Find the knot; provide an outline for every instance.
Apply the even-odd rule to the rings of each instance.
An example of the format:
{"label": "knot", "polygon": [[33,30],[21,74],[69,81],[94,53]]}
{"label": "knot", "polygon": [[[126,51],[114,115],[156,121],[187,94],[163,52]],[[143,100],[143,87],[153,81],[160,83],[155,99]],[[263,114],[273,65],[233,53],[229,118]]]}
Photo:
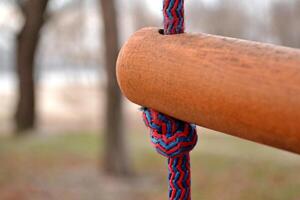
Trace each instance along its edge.
{"label": "knot", "polygon": [[181,121],[174,118],[170,117],[148,108],[143,108],[143,118],[146,125],[148,127],[151,129],[151,140],[157,151],[157,152],[166,157],[171,158],[183,155],[183,154],[187,154],[193,149],[197,142],[196,126],[192,124]]}

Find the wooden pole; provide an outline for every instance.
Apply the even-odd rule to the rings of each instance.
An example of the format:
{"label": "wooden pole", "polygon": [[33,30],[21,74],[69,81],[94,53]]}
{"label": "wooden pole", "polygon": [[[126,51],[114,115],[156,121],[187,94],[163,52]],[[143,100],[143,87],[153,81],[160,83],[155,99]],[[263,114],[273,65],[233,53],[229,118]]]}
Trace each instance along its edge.
{"label": "wooden pole", "polygon": [[182,120],[197,124],[204,127],[253,141],[293,152],[300,153],[300,50],[241,40],[203,34],[184,34],[168,36],[162,35],[154,28],[146,28],[134,34],[121,50],[117,65],[117,75],[119,84],[125,96],[134,103],[147,107],[153,108],[161,112]]}

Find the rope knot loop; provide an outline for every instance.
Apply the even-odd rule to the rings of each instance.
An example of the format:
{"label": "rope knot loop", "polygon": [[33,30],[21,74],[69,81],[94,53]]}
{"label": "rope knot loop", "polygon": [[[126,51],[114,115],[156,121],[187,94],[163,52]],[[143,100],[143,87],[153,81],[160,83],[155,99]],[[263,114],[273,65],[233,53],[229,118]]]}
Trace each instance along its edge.
{"label": "rope knot loop", "polygon": [[[196,126],[186,122],[184,122],[158,112],[152,109],[143,108],[143,118],[146,125],[151,130],[150,134],[152,143],[156,149],[157,152],[168,158],[168,165],[169,173],[168,177],[169,181],[169,200],[191,200],[191,180],[190,157],[189,153],[195,146],[198,139],[196,131]],[[168,35],[184,33],[184,0],[163,0],[164,28],[164,34]]]}
{"label": "rope knot loop", "polygon": [[170,117],[148,108],[143,108],[143,118],[146,126],[150,128],[151,132],[150,131],[151,137],[151,141],[155,148],[156,148],[157,152],[166,157],[170,158],[174,158],[182,155],[187,154],[196,146],[197,140],[196,126],[192,124],[184,122],[180,120]]}

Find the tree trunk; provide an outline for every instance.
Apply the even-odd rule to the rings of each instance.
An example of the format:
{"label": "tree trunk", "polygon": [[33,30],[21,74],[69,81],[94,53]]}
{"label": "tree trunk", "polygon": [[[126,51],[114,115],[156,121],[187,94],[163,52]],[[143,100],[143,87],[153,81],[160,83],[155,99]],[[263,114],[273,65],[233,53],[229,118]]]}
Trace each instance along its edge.
{"label": "tree trunk", "polygon": [[17,37],[17,71],[19,95],[15,117],[15,121],[16,131],[18,135],[22,135],[27,130],[33,129],[35,125],[35,92],[34,69],[34,65],[35,55],[39,40],[39,34],[42,27],[44,23],[44,14],[47,6],[48,0],[26,0],[21,7],[24,15],[25,21],[24,25]]}
{"label": "tree trunk", "polygon": [[115,0],[100,0],[102,11],[102,15],[104,27],[105,54],[106,66],[107,79],[106,98],[106,120],[105,127],[105,150],[104,165],[106,172],[112,175],[120,175],[122,176],[130,174],[130,164],[125,146],[124,137],[124,130],[122,122],[122,106],[121,95],[117,84],[116,75],[116,62],[118,54],[119,49],[117,20],[115,4]]}

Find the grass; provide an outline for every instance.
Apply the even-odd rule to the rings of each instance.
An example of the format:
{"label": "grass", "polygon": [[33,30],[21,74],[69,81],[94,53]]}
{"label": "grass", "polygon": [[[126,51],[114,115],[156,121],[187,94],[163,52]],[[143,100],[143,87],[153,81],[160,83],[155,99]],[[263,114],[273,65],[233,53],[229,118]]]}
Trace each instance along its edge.
{"label": "grass", "polygon": [[[0,137],[0,199],[81,199],[101,199],[105,200],[116,199],[166,199],[167,192],[166,171],[166,160],[155,153],[150,144],[146,134],[136,133],[129,135],[131,157],[136,173],[135,177],[130,179],[119,179],[107,176],[101,172],[101,162],[99,158],[102,152],[103,142],[96,134],[83,133],[59,134],[51,136],[32,136],[20,139],[8,137]],[[211,132],[209,135],[207,130],[202,129],[198,145],[192,154],[192,161],[193,199],[218,200],[300,200],[300,157],[296,155],[230,137]]]}

